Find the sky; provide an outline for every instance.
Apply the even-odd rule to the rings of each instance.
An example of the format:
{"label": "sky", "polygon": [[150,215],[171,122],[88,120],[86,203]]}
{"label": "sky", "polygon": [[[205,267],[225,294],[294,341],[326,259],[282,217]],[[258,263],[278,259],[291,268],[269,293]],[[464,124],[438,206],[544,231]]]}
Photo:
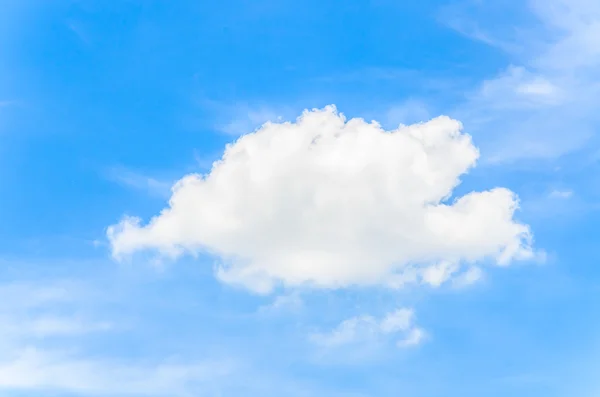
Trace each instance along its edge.
{"label": "sky", "polygon": [[600,92],[600,2],[589,0],[421,0],[292,1],[0,0],[0,395],[9,397],[136,396],[162,397],[307,396],[358,397],[600,397],[600,278],[597,227],[600,222],[600,117],[596,107]]}

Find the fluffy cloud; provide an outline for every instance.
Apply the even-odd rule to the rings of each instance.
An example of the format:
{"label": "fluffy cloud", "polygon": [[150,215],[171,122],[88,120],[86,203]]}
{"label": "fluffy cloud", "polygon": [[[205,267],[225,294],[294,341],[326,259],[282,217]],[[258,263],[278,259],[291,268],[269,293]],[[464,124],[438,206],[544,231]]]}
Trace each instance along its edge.
{"label": "fluffy cloud", "polygon": [[145,225],[139,218],[127,217],[107,231],[114,257],[121,258],[142,250],[153,250],[172,258],[185,254],[209,253],[220,258],[217,274],[221,280],[260,292],[269,292],[276,284],[333,288],[354,285],[400,285],[409,280],[439,285],[454,275],[459,277],[464,266],[483,261],[505,264],[532,256],[530,228],[512,219],[519,202],[514,193],[503,188],[471,193],[449,200],[462,175],[475,165],[479,153],[468,134],[461,133],[461,123],[446,117],[439,117],[427,122],[385,131],[378,123],[355,119],[348,120],[332,106],[319,110],[306,111],[293,123],[267,123],[253,133],[243,136],[227,147],[223,156],[206,175],[193,174],[184,177],[174,186],[169,206]]}
{"label": "fluffy cloud", "polygon": [[345,320],[341,323],[333,330],[325,333],[317,333],[312,335],[311,340],[315,343],[327,347],[333,347],[355,343],[367,342],[387,335],[402,336],[396,343],[400,347],[406,347],[419,344],[423,339],[425,335],[424,331],[414,325],[414,312],[410,309],[402,308],[387,314],[381,320],[369,315],[358,316]]}

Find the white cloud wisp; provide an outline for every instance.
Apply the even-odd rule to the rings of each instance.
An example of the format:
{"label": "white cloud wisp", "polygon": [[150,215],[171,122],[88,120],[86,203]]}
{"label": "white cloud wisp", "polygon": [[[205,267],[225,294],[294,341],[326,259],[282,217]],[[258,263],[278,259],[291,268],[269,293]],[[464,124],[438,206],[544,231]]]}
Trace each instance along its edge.
{"label": "white cloud wisp", "polygon": [[361,343],[380,338],[388,335],[400,336],[401,338],[396,341],[397,347],[405,347],[414,346],[420,344],[425,336],[425,332],[414,325],[414,312],[410,309],[402,308],[386,314],[381,320],[369,315],[353,317],[342,322],[334,329],[325,333],[316,333],[311,336],[311,340],[315,343],[324,347],[334,347],[356,343]]}
{"label": "white cloud wisp", "polygon": [[159,361],[135,359],[124,357],[103,357],[96,352],[89,354],[88,349],[93,348],[96,338],[113,330],[115,324],[105,321],[99,322],[91,320],[84,307],[90,306],[89,297],[82,293],[82,289],[72,284],[47,281],[43,284],[14,283],[0,285],[0,388],[0,394],[5,395],[15,393],[34,393],[41,396],[65,393],[86,396],[175,396],[203,395],[198,392],[210,386],[213,381],[229,374],[233,364],[225,360],[206,360],[190,363],[180,363],[172,359]]}
{"label": "white cloud wisp", "polygon": [[[467,2],[469,11],[459,11],[464,3],[458,2],[450,8],[461,17],[447,16],[446,23],[471,38],[499,48],[507,53],[511,60],[503,72],[486,80],[461,104],[452,113],[461,119],[473,134],[480,134],[486,138],[482,140],[482,150],[486,155],[485,160],[491,162],[507,162],[525,159],[553,159],[584,148],[594,136],[600,119],[596,107],[600,87],[598,83],[600,59],[600,8],[595,0],[529,0],[521,2]],[[497,20],[495,8],[502,6],[514,9],[510,16],[522,12],[533,22],[528,24],[508,20],[502,25],[511,29],[498,28]],[[486,26],[485,32],[477,26]]]}

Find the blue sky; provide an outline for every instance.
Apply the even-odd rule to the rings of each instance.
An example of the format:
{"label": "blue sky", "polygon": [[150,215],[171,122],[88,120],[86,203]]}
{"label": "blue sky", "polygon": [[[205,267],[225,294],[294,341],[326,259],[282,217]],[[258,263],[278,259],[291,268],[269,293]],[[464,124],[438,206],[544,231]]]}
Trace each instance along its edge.
{"label": "blue sky", "polygon": [[7,396],[326,396],[363,397],[598,396],[600,361],[600,276],[596,229],[600,216],[600,147],[596,101],[600,92],[600,6],[592,0],[462,1],[245,1],[63,0],[0,0],[0,299],[0,394]]}

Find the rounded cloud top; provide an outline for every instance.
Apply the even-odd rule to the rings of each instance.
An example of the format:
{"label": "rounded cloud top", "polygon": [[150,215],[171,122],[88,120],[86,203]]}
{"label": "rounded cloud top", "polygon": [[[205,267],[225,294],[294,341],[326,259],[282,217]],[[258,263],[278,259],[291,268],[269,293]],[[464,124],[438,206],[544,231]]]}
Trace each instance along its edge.
{"label": "rounded cloud top", "polygon": [[279,283],[287,286],[340,287],[355,285],[398,285],[408,280],[420,280],[437,286],[467,266],[472,266],[483,260],[502,264],[532,256],[530,228],[512,219],[519,202],[512,192],[503,188],[471,193],[448,202],[453,189],[459,182],[459,177],[475,165],[479,153],[469,135],[462,133],[460,123],[447,117],[439,117],[427,122],[386,131],[379,124],[358,119],[347,120],[331,106],[318,110],[306,111],[294,122],[270,123],[228,145],[222,157],[207,175],[188,174],[175,185],[168,207],[146,224],[135,218],[126,218],[107,230],[114,256],[118,258],[142,250],[154,250],[172,258],[187,253],[208,253],[221,259],[217,274],[221,280],[266,293]]}

